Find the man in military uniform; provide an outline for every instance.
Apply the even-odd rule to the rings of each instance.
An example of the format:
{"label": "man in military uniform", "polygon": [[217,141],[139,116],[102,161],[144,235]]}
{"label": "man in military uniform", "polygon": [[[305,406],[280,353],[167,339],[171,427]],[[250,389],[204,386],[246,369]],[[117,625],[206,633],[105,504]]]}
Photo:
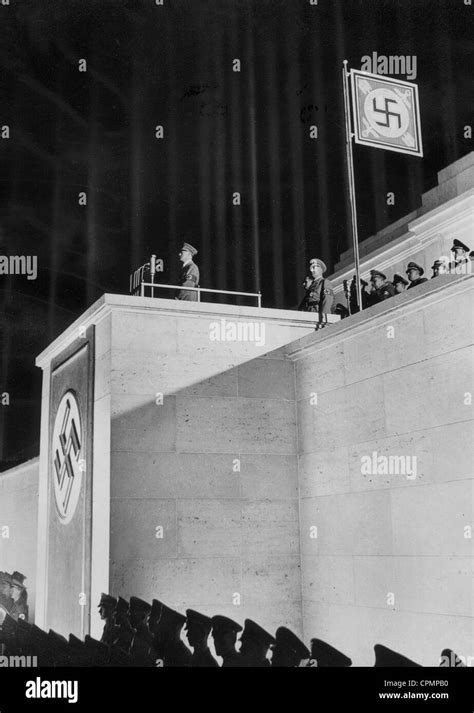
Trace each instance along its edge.
{"label": "man in military uniform", "polygon": [[244,623],[244,629],[241,638],[241,646],[240,651],[242,667],[269,667],[271,664],[267,657],[268,651],[271,645],[276,643],[274,637],[253,621],[247,618]]}
{"label": "man in military uniform", "polygon": [[470,261],[468,256],[470,248],[457,239],[454,239],[451,251],[454,255],[454,259],[450,262],[449,267],[450,272],[454,274],[466,274],[469,269],[469,265]]}
{"label": "man in military uniform", "polygon": [[151,610],[148,621],[148,625],[150,630],[153,635],[155,634],[158,628],[161,617],[163,604],[159,600],[153,599],[152,604]]}
{"label": "man in military uniform", "polygon": [[[199,287],[199,269],[193,261],[193,257],[197,254],[197,250],[191,245],[185,242],[179,254],[179,258],[182,263],[181,278],[181,283],[183,286],[194,287]],[[177,299],[187,301],[198,301],[198,294],[195,290],[191,291],[181,290],[177,298]]]}
{"label": "man in military uniform", "polygon": [[186,617],[155,599],[157,608],[161,605],[161,613],[159,619],[153,627],[154,639],[154,645],[157,658],[163,661],[165,667],[173,667],[190,666],[191,662],[192,654],[181,638],[181,634],[183,627],[186,622]]}
{"label": "man in military uniform", "polygon": [[133,640],[134,632],[129,620],[129,604],[126,600],[119,596],[116,607],[115,614],[116,631],[115,636],[114,645],[126,652],[129,653],[132,640]]}
{"label": "man in military uniform", "polygon": [[406,273],[410,282],[410,283],[406,289],[410,289],[414,287],[427,281],[427,278],[423,278],[424,270],[423,268],[414,262],[409,262],[407,266]]}
{"label": "man in military uniform", "polygon": [[325,263],[321,260],[317,258],[310,259],[309,268],[312,279],[310,283],[308,277],[305,278],[305,284],[306,293],[298,308],[300,311],[313,312],[320,314],[332,314],[335,300],[333,286],[329,280],[323,276],[327,269]]}
{"label": "man in military uniform", "polygon": [[212,618],[212,635],[216,654],[223,659],[222,667],[238,667],[242,665],[240,654],[235,647],[238,633],[242,631],[242,626],[228,617],[217,615]]}
{"label": "man in military uniform", "polygon": [[378,644],[374,645],[375,659],[374,667],[420,667],[420,664],[415,662],[401,654],[382,645]]}
{"label": "man in military uniform", "polygon": [[148,626],[148,621],[152,606],[140,598],[132,596],[130,600],[129,621],[134,633],[130,648],[130,654],[136,661],[145,666],[153,665],[157,657],[154,650],[153,642],[153,637]]}
{"label": "man in military uniform", "polygon": [[381,302],[391,297],[395,294],[395,289],[393,285],[387,281],[386,275],[379,271],[375,270],[370,270],[370,283],[369,302],[370,306]]}
{"label": "man in military uniform", "polygon": [[193,650],[190,665],[194,667],[218,667],[218,664],[212,655],[208,645],[208,641],[212,626],[212,620],[208,617],[194,610],[188,609],[186,612],[186,634],[189,644]]}
{"label": "man in military uniform", "polygon": [[407,280],[400,275],[399,274],[395,274],[392,281],[392,284],[395,289],[395,294],[398,294],[404,292],[409,283],[408,282]]}
{"label": "man in military uniform", "polygon": [[15,571],[11,576],[11,596],[13,600],[13,603],[10,610],[10,614],[16,621],[20,618],[25,621],[28,621],[28,616],[27,591],[24,583],[26,576],[17,571]]}
{"label": "man in military uniform", "polygon": [[431,279],[432,279],[442,274],[447,274],[449,271],[449,263],[444,259],[436,259],[431,267],[433,273]]}
{"label": "man in military uniform", "polygon": [[276,644],[273,649],[272,662],[272,667],[296,667],[300,666],[301,661],[310,658],[310,651],[304,644],[292,631],[285,627],[279,627],[275,633]]}
{"label": "man in military uniform", "polygon": [[316,639],[311,639],[311,657],[308,663],[308,667],[350,667],[352,664],[352,660],[344,654],[322,640]]}
{"label": "man in military uniform", "polygon": [[108,645],[114,644],[117,632],[115,621],[115,609],[117,605],[117,600],[110,595],[102,593],[100,601],[98,606],[100,618],[105,622],[102,635],[100,641]]}

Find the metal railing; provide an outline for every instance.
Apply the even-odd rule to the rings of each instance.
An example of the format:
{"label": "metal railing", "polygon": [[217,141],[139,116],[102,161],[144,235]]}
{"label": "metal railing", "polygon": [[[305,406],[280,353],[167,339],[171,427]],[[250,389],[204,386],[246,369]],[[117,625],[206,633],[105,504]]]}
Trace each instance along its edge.
{"label": "metal railing", "polygon": [[[197,292],[197,301],[201,303],[201,293],[208,293],[252,297],[257,299],[257,306],[261,309],[261,292],[254,293],[197,287],[159,283],[155,283],[156,265],[156,255],[152,255],[149,262],[144,264],[130,275],[130,294],[137,296],[146,296],[145,292],[146,288],[150,288],[152,298],[155,297],[154,292],[155,288],[162,289],[171,289],[183,291],[192,291]],[[147,270],[150,272],[151,282],[144,282],[144,274]]]}
{"label": "metal railing", "polygon": [[[136,295],[140,290],[140,286],[143,281],[143,277],[145,270],[150,268],[150,263],[146,263],[133,272],[130,276],[130,295]],[[151,274],[154,276],[154,273]]]}
{"label": "metal railing", "polygon": [[201,292],[210,293],[253,297],[257,299],[257,306],[261,309],[261,292],[253,293],[214,289],[179,285],[162,284],[153,282],[149,283],[141,282],[140,287],[140,296],[145,296],[145,288],[151,288],[151,297],[154,297],[154,288],[177,289],[181,291],[192,291],[197,292],[197,301],[201,302]]}

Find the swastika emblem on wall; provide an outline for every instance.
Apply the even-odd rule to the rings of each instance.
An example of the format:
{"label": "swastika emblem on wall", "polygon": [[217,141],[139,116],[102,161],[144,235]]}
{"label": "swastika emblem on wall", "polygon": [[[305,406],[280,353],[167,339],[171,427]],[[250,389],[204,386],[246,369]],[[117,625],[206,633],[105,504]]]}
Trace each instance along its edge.
{"label": "swastika emblem on wall", "polygon": [[414,84],[375,74],[355,70],[351,70],[354,135],[356,143],[421,156],[423,155],[421,137],[418,95],[418,87]]}
{"label": "swastika emblem on wall", "polygon": [[52,475],[56,506],[60,520],[63,524],[67,524],[71,521],[77,506],[81,490],[84,461],[82,454],[82,433],[81,420],[78,402],[73,392],[68,390],[63,396],[57,410],[53,429],[52,448]]}

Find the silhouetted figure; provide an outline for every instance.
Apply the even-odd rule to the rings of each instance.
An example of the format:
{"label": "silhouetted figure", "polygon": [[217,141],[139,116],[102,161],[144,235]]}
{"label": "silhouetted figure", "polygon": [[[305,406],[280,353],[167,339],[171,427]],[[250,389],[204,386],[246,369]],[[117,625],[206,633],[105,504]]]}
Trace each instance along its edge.
{"label": "silhouetted figure", "polygon": [[127,653],[129,653],[134,631],[130,624],[129,617],[129,603],[120,596],[117,601],[117,604],[115,612],[115,620],[116,628],[114,645],[120,648]]}
{"label": "silhouetted figure", "polygon": [[466,665],[457,655],[453,650],[449,649],[445,649],[441,652],[440,663],[440,667],[466,667]]}
{"label": "silhouetted figure", "polygon": [[137,664],[140,663],[144,666],[154,665],[156,657],[153,645],[153,637],[148,625],[148,620],[151,610],[151,605],[144,601],[136,597],[130,597],[129,619],[131,627],[134,629],[134,634],[130,648],[130,656],[135,659]]}
{"label": "silhouetted figure", "polygon": [[54,667],[64,667],[70,665],[70,658],[68,641],[64,637],[53,630],[51,628],[48,633],[49,647],[50,653]]}
{"label": "silhouetted figure", "polygon": [[74,665],[80,667],[84,667],[89,666],[90,662],[89,654],[86,650],[84,642],[70,633],[69,638],[69,647],[70,657]]}
{"label": "silhouetted figure", "polygon": [[323,641],[318,639],[311,639],[311,651],[310,666],[315,660],[317,663],[317,667],[350,667],[352,664],[352,660],[344,654],[330,645]]}
{"label": "silhouetted figure", "polygon": [[253,621],[247,618],[244,623],[244,629],[240,640],[241,642],[240,654],[241,658],[241,665],[245,667],[268,667],[271,665],[266,656],[271,645],[276,643],[274,637]]}
{"label": "silhouetted figure", "polygon": [[102,593],[100,601],[98,606],[100,618],[105,622],[102,635],[100,641],[108,645],[113,644],[116,638],[115,609],[117,605],[117,599],[108,594]]}
{"label": "silhouetted figure", "polygon": [[17,641],[17,622],[8,614],[6,614],[3,620],[2,626],[0,630],[0,643],[5,644],[7,655],[19,655],[20,652]]}
{"label": "silhouetted figure", "polygon": [[192,654],[181,638],[181,634],[183,627],[186,622],[186,617],[162,603],[158,600],[154,600],[156,611],[161,605],[161,612],[159,620],[153,627],[154,637],[154,644],[157,658],[163,661],[164,667],[173,667],[190,666]]}
{"label": "silhouetted figure", "polygon": [[88,635],[85,636],[84,644],[85,654],[89,662],[89,666],[98,667],[104,667],[109,665],[109,647],[101,642]]}
{"label": "silhouetted figure", "polygon": [[114,644],[109,647],[109,665],[113,667],[125,667],[140,666],[140,663],[135,661],[133,658],[122,649]]}
{"label": "silhouetted figure", "polygon": [[188,609],[186,612],[186,634],[189,644],[193,650],[190,665],[194,667],[218,667],[218,664],[212,655],[208,645],[208,641],[212,626],[212,620],[208,617],[194,610]]}
{"label": "silhouetted figure", "polygon": [[148,623],[149,629],[153,636],[158,636],[159,624],[161,617],[163,604],[159,600],[153,599],[150,613]]}
{"label": "silhouetted figure", "polygon": [[420,664],[416,663],[404,656],[380,644],[376,644],[374,647],[375,657],[374,667],[420,667]]}
{"label": "silhouetted figure", "polygon": [[50,641],[47,633],[35,625],[32,625],[32,634],[31,638],[32,642],[32,655],[36,655],[38,658],[38,666],[50,667],[54,665]]}
{"label": "silhouetted figure", "polygon": [[273,649],[272,662],[271,660],[272,667],[298,667],[303,659],[310,659],[310,651],[304,644],[292,631],[285,627],[279,627],[276,632],[275,637],[276,643]]}
{"label": "silhouetted figure", "polygon": [[29,656],[33,655],[32,652],[32,625],[20,618],[17,621],[17,642],[22,655]]}
{"label": "silhouetted figure", "polygon": [[216,654],[223,659],[222,667],[238,667],[242,665],[240,653],[236,651],[237,634],[242,631],[242,626],[228,617],[217,615],[212,618],[212,635]]}

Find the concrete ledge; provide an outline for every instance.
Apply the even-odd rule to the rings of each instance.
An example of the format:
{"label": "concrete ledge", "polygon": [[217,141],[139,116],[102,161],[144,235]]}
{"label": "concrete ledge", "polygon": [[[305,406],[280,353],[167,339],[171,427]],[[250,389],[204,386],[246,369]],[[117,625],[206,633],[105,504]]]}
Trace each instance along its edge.
{"label": "concrete ledge", "polygon": [[[202,302],[198,303],[165,299],[113,294],[106,293],[98,300],[79,318],[49,345],[36,359],[36,366],[43,368],[70,343],[73,337],[79,337],[82,330],[86,330],[91,325],[97,325],[113,311],[154,314],[162,316],[178,316],[208,319],[230,319],[242,321],[258,321],[285,327],[299,327],[312,330],[317,320],[317,316],[313,313],[300,312],[295,310],[285,310],[210,303]],[[338,315],[327,315],[327,321],[336,323],[341,320]]]}
{"label": "concrete ledge", "polygon": [[[454,294],[470,291],[474,288],[474,275],[462,275],[458,276],[442,275],[405,292],[388,299],[363,311],[349,317],[323,330],[307,335],[292,343],[275,350],[274,355],[282,355],[295,361],[308,355],[310,352],[329,347],[347,337],[352,337],[360,331],[365,331],[386,318],[388,314],[400,312],[408,315],[418,310],[424,309],[428,303],[432,305]],[[473,312],[465,317],[472,320]]]}

